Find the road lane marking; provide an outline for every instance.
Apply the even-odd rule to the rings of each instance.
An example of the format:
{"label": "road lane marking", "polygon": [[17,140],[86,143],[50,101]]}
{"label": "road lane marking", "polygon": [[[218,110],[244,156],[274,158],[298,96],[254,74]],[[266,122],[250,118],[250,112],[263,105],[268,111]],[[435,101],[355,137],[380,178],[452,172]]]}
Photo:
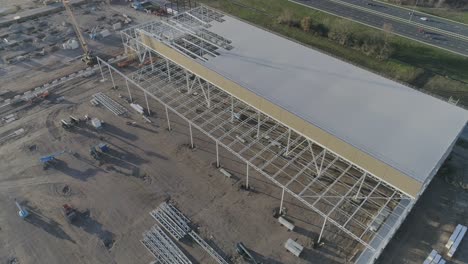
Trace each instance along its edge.
{"label": "road lane marking", "polygon": [[[370,9],[353,4],[345,2],[338,0],[326,0],[332,2],[333,2],[340,5],[346,6],[372,14],[388,18],[393,20],[402,22],[411,25],[417,26],[438,32],[443,33],[447,35],[459,38],[464,40],[468,40],[468,36],[466,36],[456,33],[437,28],[424,24],[419,23],[391,15]],[[297,3],[299,3],[294,0],[289,0],[289,1]]]}
{"label": "road lane marking", "polygon": [[[317,10],[328,14],[334,16],[349,20],[362,25],[374,28],[375,29],[381,30],[383,29],[376,26],[375,26],[359,21],[333,13],[329,11],[325,10],[299,2],[298,2],[294,0],[287,0],[289,1],[296,4],[301,5],[308,8]],[[396,32],[392,32],[392,34],[409,39],[410,39],[423,44],[437,48],[466,57],[468,57],[468,53],[463,53],[430,43],[426,41],[419,40],[414,37],[410,37]]]}

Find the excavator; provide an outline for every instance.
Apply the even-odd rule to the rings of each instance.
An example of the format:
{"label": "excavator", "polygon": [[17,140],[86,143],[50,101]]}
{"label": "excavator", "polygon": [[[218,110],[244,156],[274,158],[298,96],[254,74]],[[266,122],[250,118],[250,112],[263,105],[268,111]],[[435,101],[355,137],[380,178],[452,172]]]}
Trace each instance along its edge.
{"label": "excavator", "polygon": [[70,6],[70,0],[62,0],[62,2],[69,17],[74,29],[77,36],[79,42],[82,48],[84,53],[81,60],[89,66],[93,66],[96,62],[96,58],[92,55],[84,38],[73,13]]}

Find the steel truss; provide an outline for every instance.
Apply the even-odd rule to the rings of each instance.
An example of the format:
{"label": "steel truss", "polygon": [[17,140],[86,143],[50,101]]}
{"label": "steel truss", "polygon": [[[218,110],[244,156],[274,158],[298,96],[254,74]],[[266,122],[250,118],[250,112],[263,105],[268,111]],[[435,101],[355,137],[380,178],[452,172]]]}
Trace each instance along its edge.
{"label": "steel truss", "polygon": [[[138,30],[153,36],[190,57],[194,58],[173,45],[173,41],[184,34],[197,35],[193,27],[182,29],[178,26],[158,21],[145,24],[122,33],[124,46],[138,54],[142,62],[147,55],[155,59],[152,63],[127,76],[99,58],[100,67],[105,66],[111,73],[115,73],[133,86],[165,106],[169,129],[170,123],[167,110],[170,110],[188,123],[190,130],[194,127],[216,142],[217,160],[219,164],[218,145],[223,147],[246,163],[247,171],[247,186],[249,168],[254,169],[282,189],[281,210],[285,191],[325,219],[319,240],[327,223],[333,224],[350,237],[378,256],[408,213],[414,204],[415,200],[365,170],[341,157],[312,139],[308,138],[256,109],[255,106],[249,105],[187,69],[165,57],[140,41]],[[195,54],[207,46],[198,46],[199,51],[193,50]],[[200,30],[206,30],[204,24]],[[190,133],[192,145],[194,139]],[[203,45],[198,42],[193,45]],[[386,219],[392,219],[390,224]]]}

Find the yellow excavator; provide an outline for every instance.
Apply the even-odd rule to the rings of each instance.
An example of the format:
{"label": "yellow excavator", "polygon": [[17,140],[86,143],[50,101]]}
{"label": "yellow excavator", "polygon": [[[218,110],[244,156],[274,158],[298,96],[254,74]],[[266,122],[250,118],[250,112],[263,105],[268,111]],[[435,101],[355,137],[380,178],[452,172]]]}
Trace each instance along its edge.
{"label": "yellow excavator", "polygon": [[87,64],[89,66],[94,65],[96,62],[96,58],[92,55],[84,38],[79,27],[74,15],[69,4],[70,0],[62,0],[62,2],[69,17],[74,29],[77,36],[79,42],[82,48],[84,53],[82,58],[81,60]]}

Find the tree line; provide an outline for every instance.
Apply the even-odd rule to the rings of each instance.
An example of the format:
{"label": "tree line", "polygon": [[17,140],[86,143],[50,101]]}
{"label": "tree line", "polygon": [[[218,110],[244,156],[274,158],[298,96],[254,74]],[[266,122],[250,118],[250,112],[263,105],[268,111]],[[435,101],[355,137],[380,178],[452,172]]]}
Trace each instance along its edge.
{"label": "tree line", "polygon": [[328,20],[320,22],[315,20],[311,16],[306,16],[301,19],[296,19],[289,10],[285,10],[277,19],[277,23],[293,28],[298,28],[308,33],[327,38],[343,46],[349,47],[360,51],[369,56],[375,57],[380,60],[384,60],[390,57],[394,53],[394,48],[389,40],[392,36],[392,25],[387,23],[383,25],[382,31],[371,32],[364,32],[356,31],[348,21],[344,19],[336,19],[332,21]]}

